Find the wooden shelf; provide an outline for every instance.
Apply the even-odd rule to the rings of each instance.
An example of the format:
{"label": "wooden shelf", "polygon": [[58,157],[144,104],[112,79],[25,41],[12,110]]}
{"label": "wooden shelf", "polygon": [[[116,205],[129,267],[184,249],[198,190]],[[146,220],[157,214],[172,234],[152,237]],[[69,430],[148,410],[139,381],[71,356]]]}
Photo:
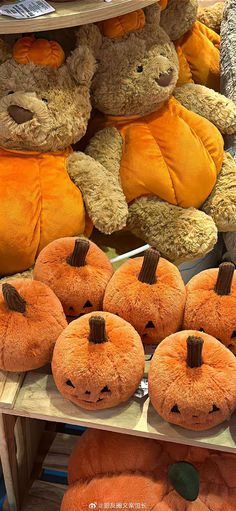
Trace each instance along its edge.
{"label": "wooden shelf", "polygon": [[72,403],[64,399],[58,391],[54,383],[52,375],[31,372],[27,374],[12,409],[8,409],[7,413],[19,416],[40,419],[48,421],[65,422],[71,424],[84,426],[157,439],[219,450],[227,452],[236,452],[236,413],[231,419],[231,421],[205,432],[199,432],[189,431],[184,429],[167,423],[159,417],[153,408],[148,399],[132,399],[128,402],[113,409],[93,412],[83,410]]}
{"label": "wooden shelf", "polygon": [[[56,10],[54,13],[36,18],[20,20],[15,20],[12,18],[4,16],[0,16],[0,34],[11,34],[50,30],[61,28],[71,27],[99,21],[134,11],[140,8],[153,4],[155,0],[113,0],[109,3],[102,0],[79,0],[72,2],[57,3],[49,1]],[[5,3],[10,3],[6,1]]]}

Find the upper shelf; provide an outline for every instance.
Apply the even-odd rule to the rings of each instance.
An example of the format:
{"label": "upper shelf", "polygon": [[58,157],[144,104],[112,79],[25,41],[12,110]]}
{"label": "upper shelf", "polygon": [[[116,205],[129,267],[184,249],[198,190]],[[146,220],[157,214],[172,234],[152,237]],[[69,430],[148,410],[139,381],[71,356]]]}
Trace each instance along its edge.
{"label": "upper shelf", "polygon": [[[56,10],[54,13],[36,18],[30,19],[16,20],[12,18],[4,16],[0,16],[0,34],[10,34],[21,33],[50,30],[82,25],[88,23],[100,21],[128,13],[152,4],[156,2],[153,0],[111,0],[110,2],[106,2],[103,0],[76,0],[73,2],[58,3],[49,1],[49,2]],[[4,2],[9,4],[9,1]]]}

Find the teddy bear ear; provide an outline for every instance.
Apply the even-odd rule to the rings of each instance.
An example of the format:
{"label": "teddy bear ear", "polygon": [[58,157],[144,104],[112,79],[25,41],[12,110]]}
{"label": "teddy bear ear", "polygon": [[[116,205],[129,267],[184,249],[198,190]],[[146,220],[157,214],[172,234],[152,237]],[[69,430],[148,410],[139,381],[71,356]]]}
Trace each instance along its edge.
{"label": "teddy bear ear", "polygon": [[76,34],[77,43],[77,47],[67,59],[67,64],[70,71],[74,78],[79,84],[84,85],[90,85],[92,79],[96,69],[96,57],[102,42],[102,36],[97,26],[90,24],[91,25],[86,25],[79,28]]}
{"label": "teddy bear ear", "polygon": [[145,8],[144,10],[146,22],[146,25],[152,25],[156,26],[160,23],[161,5],[158,4],[160,3],[155,3]]}
{"label": "teddy bear ear", "polygon": [[2,39],[0,39],[0,63],[4,62],[5,61],[10,58],[11,58],[12,54],[11,49],[10,51],[10,46]]}

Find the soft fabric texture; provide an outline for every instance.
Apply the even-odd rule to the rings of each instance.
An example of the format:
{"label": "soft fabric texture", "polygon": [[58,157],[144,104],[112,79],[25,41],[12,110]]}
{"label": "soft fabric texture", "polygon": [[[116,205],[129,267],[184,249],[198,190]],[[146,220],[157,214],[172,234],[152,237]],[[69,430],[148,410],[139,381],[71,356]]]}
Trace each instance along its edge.
{"label": "soft fabric texture", "polygon": [[[236,360],[233,354],[228,350],[215,338],[205,333],[194,330],[186,330],[174,334],[164,339],[157,348],[151,361],[149,373],[149,396],[154,407],[161,417],[169,422],[191,430],[207,430],[229,419],[236,407]],[[203,339],[201,366],[197,367],[189,367],[187,359],[187,343],[189,336]]]}
{"label": "soft fabric texture", "polygon": [[[69,475],[70,483],[74,482],[64,495],[61,510],[68,511],[87,510],[89,503],[95,502],[97,505],[107,503],[128,503],[141,504],[146,504],[143,508],[152,511],[235,511],[236,488],[235,455],[201,448],[175,444],[92,429],[83,434],[74,447],[69,464]],[[191,502],[180,496],[168,477],[169,468],[180,461],[190,463],[198,473],[200,485],[197,498]]]}
{"label": "soft fabric texture", "polygon": [[[50,288],[44,284],[30,279],[16,279],[14,280],[8,280],[7,284],[1,284],[0,297],[0,366],[1,370],[19,372],[32,370],[43,366],[51,361],[53,349],[56,341],[58,337],[67,326],[67,322],[61,305],[58,299]],[[7,295],[10,306],[8,306],[7,302],[3,295],[3,286],[9,285],[14,287],[7,291]],[[23,310],[20,312],[13,310],[15,301],[23,305]],[[16,294],[15,299],[12,295]]]}
{"label": "soft fabric texture", "polygon": [[[56,240],[49,244],[38,256],[34,269],[34,279],[44,282],[53,290],[60,300],[67,316],[75,318],[85,313],[102,309],[103,298],[106,286],[113,273],[112,265],[104,252],[91,241],[87,242],[89,248],[83,265],[78,266],[69,264],[68,260],[75,248],[75,244],[80,245],[80,239],[68,237]],[[83,239],[82,241],[82,251],[83,249]]]}
{"label": "soft fabric texture", "polygon": [[215,268],[202,271],[193,277],[188,283],[186,287],[187,295],[183,326],[187,329],[203,330],[207,333],[215,337],[227,347],[236,355],[236,272],[235,270],[230,287],[229,293],[221,295],[216,292],[215,288],[220,269]]}
{"label": "soft fabric texture", "polygon": [[[58,389],[64,397],[81,407],[90,410],[99,410],[113,407],[127,400],[132,396],[139,384],[144,372],[144,353],[142,343],[138,334],[130,324],[114,315],[106,312],[92,312],[72,322],[58,339],[53,353],[52,368],[54,379]],[[89,322],[101,317],[105,325],[104,340],[99,342],[91,337],[93,333]]]}
{"label": "soft fabric texture", "polygon": [[64,52],[61,46],[55,41],[50,41],[43,39],[36,39],[33,37],[24,37],[16,42],[13,48],[13,59],[20,64],[26,64],[30,62],[41,65],[45,65],[53,68],[57,68],[61,66],[64,62],[65,56]]}
{"label": "soft fabric texture", "polygon": [[137,257],[137,258],[126,261],[115,273],[108,284],[105,293],[103,306],[105,310],[120,316],[133,325],[140,335],[145,344],[156,344],[163,340],[166,336],[180,329],[182,323],[186,296],[185,287],[179,271],[176,267],[166,260],[161,258],[158,263],[155,272],[156,282],[151,284],[147,282],[140,282],[139,277],[141,268],[144,263],[144,257]]}

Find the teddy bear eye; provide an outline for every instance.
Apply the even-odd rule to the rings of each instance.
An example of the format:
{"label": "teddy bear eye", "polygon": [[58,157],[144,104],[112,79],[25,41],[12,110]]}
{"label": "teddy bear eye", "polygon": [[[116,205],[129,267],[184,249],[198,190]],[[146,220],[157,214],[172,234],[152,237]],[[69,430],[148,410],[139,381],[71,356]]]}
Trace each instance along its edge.
{"label": "teddy bear eye", "polygon": [[14,94],[14,91],[10,91],[6,94],[9,95]]}
{"label": "teddy bear eye", "polygon": [[180,412],[177,404],[176,404],[172,407],[171,412],[174,413],[179,413],[180,415]]}
{"label": "teddy bear eye", "polygon": [[47,104],[48,102],[49,101],[45,98],[42,98],[42,101]]}
{"label": "teddy bear eye", "polygon": [[71,387],[75,388],[75,387],[69,378],[66,382],[66,386],[67,385]]}
{"label": "teddy bear eye", "polygon": [[212,409],[209,413],[210,414],[216,412],[220,410],[214,403]]}
{"label": "teddy bear eye", "polygon": [[137,72],[139,73],[143,72],[143,67],[144,66],[140,65],[138,66],[137,67]]}
{"label": "teddy bear eye", "polygon": [[236,330],[234,330],[231,336],[231,339],[236,338]]}

